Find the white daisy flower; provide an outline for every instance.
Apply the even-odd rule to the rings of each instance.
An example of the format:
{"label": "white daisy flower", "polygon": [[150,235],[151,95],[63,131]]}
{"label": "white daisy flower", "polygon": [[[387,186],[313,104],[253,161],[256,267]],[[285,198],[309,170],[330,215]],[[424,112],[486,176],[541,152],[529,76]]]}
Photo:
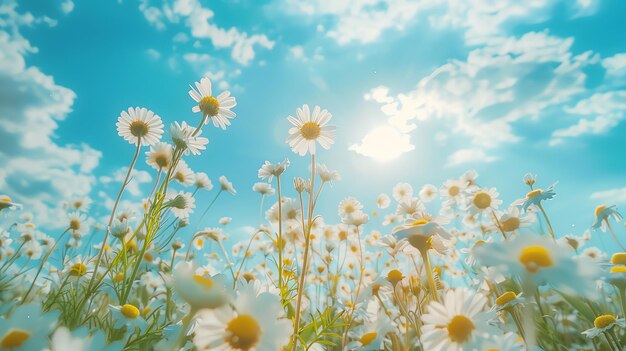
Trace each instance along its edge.
{"label": "white daisy flower", "polygon": [[195,274],[190,262],[182,261],[176,265],[174,277],[174,286],[176,293],[194,309],[198,309],[209,308],[209,309],[218,308],[228,303],[230,297],[230,293],[226,287],[225,277],[220,274],[210,277]]}
{"label": "white daisy flower", "polygon": [[149,151],[146,152],[146,163],[150,166],[156,170],[168,170],[172,163],[173,149],[171,145],[163,142],[161,142],[153,146],[151,146]]}
{"label": "white daisy flower", "polygon": [[268,293],[262,293],[256,296],[254,289],[243,289],[233,304],[234,309],[228,306],[214,310],[200,312],[195,330],[194,345],[200,350],[247,351],[281,350],[289,341],[292,329],[292,322],[288,319],[282,318],[284,312],[278,296]]}
{"label": "white daisy flower", "polygon": [[423,325],[421,329],[422,333],[421,337],[422,345],[425,350],[440,350],[457,351],[477,349],[481,342],[497,332],[489,323],[495,316],[495,312],[483,311],[487,300],[484,295],[465,288],[456,288],[447,291],[443,303],[431,302],[427,308],[427,313],[422,316]]}
{"label": "white daisy flower", "polygon": [[271,186],[271,184],[263,182],[258,182],[253,185],[252,190],[261,194],[262,195],[269,195],[267,196],[274,194],[274,190]]}
{"label": "white daisy flower", "polygon": [[397,183],[394,187],[392,191],[392,195],[394,199],[398,202],[401,202],[409,200],[413,197],[413,189],[411,185],[407,183]]}
{"label": "white daisy flower", "polygon": [[383,193],[382,193],[378,195],[376,202],[378,208],[383,209],[388,208],[390,204],[390,198],[387,194]]}
{"label": "white daisy flower", "polygon": [[199,82],[194,82],[197,90],[190,86],[189,94],[192,98],[198,104],[192,108],[192,113],[202,112],[206,125],[211,118],[215,127],[219,127],[225,130],[227,126],[231,125],[230,119],[234,119],[236,115],[231,109],[237,105],[236,99],[230,95],[230,91],[224,91],[216,97],[212,96],[212,85],[210,79],[204,76]]}
{"label": "white daisy flower", "polygon": [[179,160],[175,168],[171,173],[170,179],[178,181],[181,184],[186,187],[192,185],[194,182],[194,176],[193,172],[184,160]]}
{"label": "white daisy flower", "polygon": [[593,283],[599,274],[599,267],[587,257],[573,257],[574,251],[569,245],[561,242],[556,242],[548,237],[529,234],[515,236],[504,242],[486,243],[482,245],[474,246],[473,251],[481,264],[494,267],[505,276],[516,276],[531,280],[537,285],[549,284],[565,293],[579,296],[592,294],[596,291]]}
{"label": "white daisy flower", "polygon": [[331,186],[333,185],[334,181],[338,181],[342,179],[338,171],[334,171],[329,169],[326,165],[319,163],[318,163],[316,167],[316,170],[322,182],[329,182]]}
{"label": "white daisy flower", "polygon": [[352,214],[358,211],[362,210],[363,206],[358,200],[352,197],[347,197],[340,202],[338,208],[338,212],[339,216],[344,217]]}
{"label": "white daisy flower", "polygon": [[492,210],[497,209],[502,202],[502,200],[497,199],[499,194],[495,188],[485,189],[481,189],[479,188],[472,192],[469,199],[469,206],[468,211],[473,215],[485,212],[486,210],[489,215]]}
{"label": "white daisy flower", "polygon": [[233,195],[235,195],[237,192],[233,186],[232,182],[231,182],[224,176],[220,176],[219,181],[221,188],[222,191],[226,191],[232,194]]}
{"label": "white daisy flower", "polygon": [[131,304],[125,304],[121,306],[117,306],[109,305],[109,309],[110,309],[113,315],[114,327],[117,328],[127,327],[129,332],[133,333],[137,327],[142,333],[148,325],[141,315],[139,309],[135,306]]}
{"label": "white daisy flower", "polygon": [[166,197],[164,207],[169,207],[174,215],[175,216],[180,219],[188,218],[191,213],[193,213],[193,209],[195,208],[195,200],[191,193],[186,193],[182,191],[178,193],[173,193]]}
{"label": "white daisy flower", "polygon": [[5,210],[3,209],[19,207],[22,206],[18,204],[13,202],[11,198],[7,195],[0,195],[0,211]]}
{"label": "white daisy flower", "polygon": [[73,198],[73,199],[69,201],[69,208],[80,211],[84,212],[88,212],[92,201],[90,198],[86,197],[79,197],[77,198]]}
{"label": "white daisy flower", "polygon": [[294,126],[289,131],[289,135],[286,142],[289,144],[293,151],[303,157],[308,152],[313,156],[316,152],[316,140],[323,148],[328,150],[334,142],[336,127],[327,125],[332,116],[326,109],[322,110],[319,106],[315,106],[312,114],[307,104],[303,104],[302,108],[296,109],[297,119],[290,115],[288,119]]}
{"label": "white daisy flower", "polygon": [[201,151],[206,149],[205,145],[209,143],[208,138],[200,137],[202,130],[196,132],[196,128],[189,126],[184,120],[181,125],[177,122],[176,122],[170,126],[170,136],[174,144],[179,148],[184,150],[185,155],[191,154],[196,155],[200,155]]}
{"label": "white daisy flower", "polygon": [[203,172],[196,172],[194,176],[194,183],[195,187],[199,189],[203,189],[209,191],[213,189],[213,185],[207,174]]}
{"label": "white daisy flower", "polygon": [[419,193],[419,196],[422,201],[427,203],[435,199],[436,198],[438,189],[433,185],[431,184],[425,184],[421,189]]}
{"label": "white daisy flower", "polygon": [[0,349],[16,351],[41,350],[48,346],[48,336],[56,324],[58,313],[49,313],[43,314],[40,307],[36,304],[29,304],[17,307],[9,316],[4,318],[0,324]]}
{"label": "white daisy flower", "polygon": [[219,223],[222,225],[226,225],[231,224],[229,223],[233,220],[232,219],[231,217],[222,217],[219,219]]}
{"label": "white daisy flower", "polygon": [[617,326],[621,328],[626,328],[626,323],[624,318],[617,318],[612,315],[608,314],[596,317],[594,321],[594,328],[589,329],[582,332],[582,334],[591,339],[596,337],[602,333],[607,332]]}
{"label": "white daisy flower", "polygon": [[163,124],[160,117],[153,112],[145,108],[135,107],[137,108],[129,108],[128,111],[122,111],[116,124],[118,133],[121,136],[131,144],[137,145],[139,141],[141,145],[154,145],[159,141],[163,132]]}

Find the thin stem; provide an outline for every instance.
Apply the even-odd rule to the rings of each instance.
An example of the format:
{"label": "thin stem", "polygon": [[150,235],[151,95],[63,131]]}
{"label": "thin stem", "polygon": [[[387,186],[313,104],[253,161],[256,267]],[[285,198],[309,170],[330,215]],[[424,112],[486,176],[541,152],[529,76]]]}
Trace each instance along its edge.
{"label": "thin stem", "polygon": [[435,302],[439,301],[437,293],[436,284],[433,276],[432,271],[431,265],[428,253],[428,249],[420,250],[424,263],[424,267],[426,271],[428,284],[430,292],[431,297]]}
{"label": "thin stem", "polygon": [[296,308],[293,338],[292,351],[296,351],[299,337],[299,328],[302,297],[304,290],[304,286],[306,279],[310,241],[310,234],[312,221],[313,203],[313,197],[315,177],[315,155],[311,153],[311,183],[309,191],[308,223],[305,233],[305,245],[303,257],[303,266],[300,279],[300,282],[298,286],[298,290]]}
{"label": "thin stem", "polygon": [[55,249],[63,237],[69,230],[69,228],[67,228],[59,237],[58,239],[46,254],[41,261],[41,263],[35,276],[32,281],[30,286],[21,302],[22,305],[27,299],[33,288],[36,281],[49,257]]}
{"label": "thin stem", "polygon": [[546,221],[551,235],[554,241],[555,240],[556,240],[553,228],[545,210],[544,209],[540,201],[537,205],[541,211]]}
{"label": "thin stem", "polygon": [[101,260],[104,250],[110,231],[110,227],[115,216],[116,210],[120,200],[125,188],[128,184],[130,176],[137,160],[138,156],[141,146],[141,137],[138,137],[136,149],[132,160],[125,178],[119,191],[115,202],[113,206],[109,220],[105,231],[105,235],[103,240],[102,245],[97,258],[95,266],[94,273],[91,278],[87,290],[87,295],[90,294],[91,289],[93,285],[94,280],[97,275]]}
{"label": "thin stem", "polygon": [[605,224],[606,222],[608,228],[614,239],[623,251],[626,252],[626,249],[619,240],[614,231],[607,218],[605,218]]}

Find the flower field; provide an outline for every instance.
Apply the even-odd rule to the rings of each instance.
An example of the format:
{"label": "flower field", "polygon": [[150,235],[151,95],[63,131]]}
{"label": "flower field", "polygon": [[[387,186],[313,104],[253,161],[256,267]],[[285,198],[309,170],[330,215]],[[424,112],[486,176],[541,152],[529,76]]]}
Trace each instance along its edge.
{"label": "flower field", "polygon": [[[311,165],[300,170],[283,157],[260,164],[254,189],[260,196],[259,209],[264,220],[241,242],[228,236],[231,218],[225,217],[211,227],[203,227],[204,217],[219,205],[218,197],[237,194],[234,185],[224,176],[214,185],[202,170],[192,170],[186,161],[208,152],[206,134],[223,132],[236,122],[237,99],[228,91],[219,91],[206,76],[190,86],[189,104],[194,117],[166,126],[157,114],[140,106],[121,111],[116,124],[118,135],[128,142],[128,168],[111,210],[96,236],[90,198],[67,199],[65,228],[57,233],[42,230],[24,205],[12,201],[12,194],[0,195],[0,214],[6,224],[0,231],[0,350],[223,350],[261,351],[332,350],[449,350],[453,351],[572,350],[623,350],[626,343],[626,251],[610,255],[590,244],[591,235],[602,235],[624,251],[624,220],[612,203],[589,209],[589,227],[572,236],[551,225],[551,207],[559,206],[558,185],[529,173],[518,178],[528,189],[510,204],[501,200],[498,190],[482,182],[474,170],[436,186],[404,182],[392,185],[371,204],[346,195],[338,205],[334,219],[319,216],[319,204],[341,179],[341,170],[330,170],[323,162],[332,154],[336,131],[331,112],[321,107],[302,105],[287,118],[292,127],[284,132],[286,157],[304,159]],[[139,212],[121,208],[133,170],[140,164],[150,167],[154,180]],[[210,191],[216,195],[210,203],[196,200],[197,194]]]}

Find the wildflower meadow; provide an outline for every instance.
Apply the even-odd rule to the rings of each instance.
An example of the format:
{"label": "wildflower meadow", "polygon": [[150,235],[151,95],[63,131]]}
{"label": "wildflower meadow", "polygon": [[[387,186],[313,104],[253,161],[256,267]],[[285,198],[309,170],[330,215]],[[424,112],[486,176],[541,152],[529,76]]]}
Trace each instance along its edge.
{"label": "wildflower meadow", "polygon": [[[212,74],[198,75],[177,92],[188,107],[166,118],[146,104],[117,107],[119,114],[106,117],[112,132],[106,141],[124,146],[122,154],[109,155],[125,165],[116,180],[97,178],[109,185],[108,197],[74,196],[61,199],[61,212],[17,200],[17,194],[0,187],[0,350],[49,351],[180,350],[266,351],[380,350],[397,351],[508,351],[625,350],[626,341],[626,227],[616,203],[583,202],[586,227],[565,228],[555,210],[573,205],[561,200],[562,183],[531,171],[505,180],[519,191],[499,190],[470,166],[453,177],[436,176],[438,183],[420,185],[410,172],[398,173],[405,179],[362,197],[340,193],[338,184],[352,181],[342,170],[351,166],[333,161],[342,134],[340,116],[320,102],[285,101],[292,107],[279,131],[283,153],[270,155],[244,176],[255,181],[251,189],[242,189],[229,174],[213,176],[222,165],[215,154],[230,161],[230,148],[213,148],[208,138],[225,138],[222,145],[234,145],[242,140],[230,140],[228,131],[237,124],[264,124],[263,102],[249,101],[259,107],[258,115],[240,113],[239,106],[252,96],[241,97]],[[245,201],[259,215],[238,219],[239,211],[230,209],[229,217],[215,215],[224,201],[253,191],[256,201]],[[62,224],[58,230],[37,221],[47,212]],[[233,235],[233,221],[246,224],[246,234]],[[422,150],[405,159],[420,164]],[[146,180],[140,188],[133,184],[144,173]],[[243,144],[246,148],[264,149],[264,145]],[[86,137],[102,130],[84,131]],[[72,180],[65,187],[81,186]],[[563,169],[563,176],[575,171]],[[389,167],[380,172],[396,172]]]}

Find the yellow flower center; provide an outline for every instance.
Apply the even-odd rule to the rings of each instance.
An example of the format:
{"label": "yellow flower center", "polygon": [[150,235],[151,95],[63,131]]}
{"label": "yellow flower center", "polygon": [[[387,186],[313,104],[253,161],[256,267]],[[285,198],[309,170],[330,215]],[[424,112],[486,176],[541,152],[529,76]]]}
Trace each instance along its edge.
{"label": "yellow flower center", "polygon": [[617,264],[626,265],[626,253],[617,253],[612,256],[611,261],[612,264]]}
{"label": "yellow flower center", "polygon": [[535,272],[541,268],[551,267],[553,263],[551,256],[549,252],[545,247],[539,246],[528,246],[523,249],[520,254],[519,259],[520,263],[524,265],[527,271],[531,272]]}
{"label": "yellow flower center", "polygon": [[114,278],[115,283],[116,282],[120,282],[123,281],[124,277],[124,273],[120,273],[122,272],[119,273],[118,272]]}
{"label": "yellow flower center", "polygon": [[467,317],[463,315],[455,315],[447,326],[449,336],[452,341],[458,343],[462,343],[466,341],[470,338],[471,334],[475,327],[471,320]]}
{"label": "yellow flower center", "polygon": [[130,125],[130,133],[136,137],[141,137],[145,136],[148,132],[149,128],[147,124],[143,121],[137,120],[138,121],[133,121]]}
{"label": "yellow flower center", "polygon": [[212,279],[199,275],[194,275],[192,278],[195,282],[203,286],[204,287],[209,288],[213,287],[215,283],[214,282]]}
{"label": "yellow flower center", "polygon": [[0,197],[0,201],[5,202],[12,202],[12,199],[10,197],[5,195],[1,195]]}
{"label": "yellow flower center", "polygon": [[354,206],[350,204],[348,204],[344,206],[344,212],[348,214],[352,213],[356,210]]}
{"label": "yellow flower center", "polygon": [[144,260],[148,262],[152,262],[154,259],[153,255],[151,253],[147,252],[145,253],[144,254]]}
{"label": "yellow flower center", "polygon": [[248,282],[255,280],[256,278],[253,274],[249,272],[245,272],[242,276]]}
{"label": "yellow flower center", "polygon": [[214,117],[212,116],[217,116],[219,111],[219,101],[215,98],[211,96],[207,96],[202,98],[198,105],[202,113],[207,116]]}
{"label": "yellow flower center", "polygon": [[317,123],[313,122],[305,122],[300,129],[301,134],[305,139],[310,140],[314,140],[318,138],[321,133],[321,129],[319,125]]}
{"label": "yellow flower center", "polygon": [[491,204],[492,200],[491,196],[488,193],[484,192],[478,192],[478,193],[474,195],[473,202],[476,207],[480,209],[484,209],[488,208]]}
{"label": "yellow flower center", "polygon": [[167,155],[163,154],[157,154],[154,159],[155,163],[160,167],[158,168],[168,168],[170,164],[170,159]]}
{"label": "yellow flower center", "polygon": [[415,226],[427,224],[428,222],[428,220],[426,219],[418,219],[411,223],[411,226]]}
{"label": "yellow flower center", "polygon": [[79,230],[81,226],[81,223],[79,219],[71,219],[69,225],[70,229],[75,230]]}
{"label": "yellow flower center", "polygon": [[130,304],[126,304],[122,306],[121,305],[120,311],[124,317],[131,319],[133,319],[137,318],[140,314],[140,312],[138,308]]}
{"label": "yellow flower center", "polygon": [[459,194],[460,190],[459,186],[453,185],[448,188],[448,194],[453,197]]}
{"label": "yellow flower center", "polygon": [[371,344],[376,338],[377,337],[377,333],[375,332],[369,332],[371,333],[367,333],[361,336],[360,341],[363,347]]}
{"label": "yellow flower center", "polygon": [[626,266],[613,266],[615,267],[611,267],[610,272],[613,273],[626,273]]}
{"label": "yellow flower center", "polygon": [[536,189],[527,193],[527,198],[533,198],[543,193],[542,189]]}
{"label": "yellow flower center", "polygon": [[507,291],[498,297],[495,302],[496,302],[497,305],[502,306],[508,303],[516,298],[517,296],[514,292],[510,291]]}
{"label": "yellow flower center", "polygon": [[387,275],[387,280],[393,284],[394,286],[404,278],[402,274],[399,270],[394,270],[396,269],[389,271]]}
{"label": "yellow flower center", "polygon": [[261,329],[259,324],[256,319],[249,315],[239,315],[230,321],[227,325],[226,330],[228,334],[226,337],[226,341],[233,349],[240,350],[249,350],[257,344],[261,336]]}
{"label": "yellow flower center", "polygon": [[86,274],[87,272],[87,268],[84,264],[79,262],[75,264],[70,268],[69,273],[72,276],[82,276]]}
{"label": "yellow flower center", "polygon": [[0,347],[7,349],[19,348],[30,338],[31,334],[24,330],[20,329],[9,329],[9,330],[0,341]]}
{"label": "yellow flower center", "polygon": [[601,206],[596,207],[595,212],[595,216],[597,216],[608,207],[604,205],[599,205]]}
{"label": "yellow flower center", "polygon": [[594,326],[599,329],[603,329],[616,322],[616,318],[612,315],[602,315],[597,317],[594,321]]}
{"label": "yellow flower center", "polygon": [[505,232],[511,232],[518,229],[520,226],[520,219],[517,217],[511,217],[501,222],[502,228]]}

